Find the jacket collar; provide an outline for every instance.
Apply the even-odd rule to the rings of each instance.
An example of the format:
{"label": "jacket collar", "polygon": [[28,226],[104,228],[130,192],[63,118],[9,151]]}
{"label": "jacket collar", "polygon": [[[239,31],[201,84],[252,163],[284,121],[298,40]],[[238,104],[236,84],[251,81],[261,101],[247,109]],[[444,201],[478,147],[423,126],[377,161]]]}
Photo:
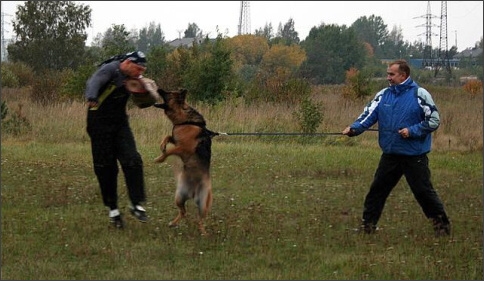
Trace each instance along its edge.
{"label": "jacket collar", "polygon": [[414,87],[418,87],[418,85],[410,78],[412,77],[408,77],[405,81],[400,84],[396,85],[393,85],[389,86],[390,91],[395,94],[400,94],[405,92]]}

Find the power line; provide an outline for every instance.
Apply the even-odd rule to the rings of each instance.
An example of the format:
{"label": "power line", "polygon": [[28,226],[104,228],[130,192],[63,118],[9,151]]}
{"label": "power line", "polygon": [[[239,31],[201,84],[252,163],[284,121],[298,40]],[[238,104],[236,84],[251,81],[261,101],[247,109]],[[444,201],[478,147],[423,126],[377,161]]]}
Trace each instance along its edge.
{"label": "power line", "polygon": [[437,25],[433,24],[432,23],[432,18],[439,18],[436,16],[431,14],[431,10],[430,3],[432,1],[428,1],[426,14],[422,16],[419,17],[427,19],[425,25],[420,25],[416,27],[420,27],[425,26],[425,33],[419,34],[419,36],[421,35],[425,35],[426,39],[424,48],[422,68],[428,67],[432,67],[433,65],[433,57],[434,59],[432,44],[432,36],[438,36],[438,34],[432,32],[432,27],[438,27]]}
{"label": "power line", "polygon": [[6,17],[12,16],[12,15],[2,12],[1,15],[1,60],[2,62],[7,60],[8,56],[7,51],[7,47],[6,49],[7,44],[10,40],[6,38],[6,33],[8,33],[5,28],[6,23],[5,20]]}
{"label": "power line", "polygon": [[241,1],[240,12],[238,30],[238,35],[249,34],[251,34],[250,29],[251,31],[250,22],[250,6],[249,1]]}
{"label": "power line", "polygon": [[437,62],[435,66],[435,72],[434,77],[437,77],[438,73],[441,68],[445,68],[445,69],[450,76],[451,72],[448,50],[447,21],[447,1],[441,1],[441,13],[440,36],[440,42],[438,52]]}

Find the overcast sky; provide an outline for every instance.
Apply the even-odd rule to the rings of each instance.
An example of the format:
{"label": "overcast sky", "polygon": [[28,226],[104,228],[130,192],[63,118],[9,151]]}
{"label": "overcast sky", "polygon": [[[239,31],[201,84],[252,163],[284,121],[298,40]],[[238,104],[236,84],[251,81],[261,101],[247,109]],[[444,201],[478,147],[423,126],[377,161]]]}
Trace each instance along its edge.
{"label": "overcast sky", "polygon": [[[390,32],[394,26],[401,28],[404,40],[412,43],[416,41],[425,42],[426,22],[427,9],[429,1],[248,1],[251,33],[267,24],[271,23],[276,34],[279,24],[286,24],[292,17],[299,39],[304,40],[312,27],[318,26],[322,23],[350,26],[358,17],[375,15],[382,18]],[[216,37],[218,32],[231,37],[237,35],[240,13],[241,1],[74,1],[90,6],[92,10],[92,25],[87,31],[89,36],[88,45],[98,33],[103,33],[114,24],[124,24],[128,31],[148,27],[151,22],[161,26],[166,41],[170,41],[182,36],[190,23],[195,23],[203,32],[211,37]],[[473,46],[483,37],[483,1],[430,1],[432,44],[434,48],[440,45],[441,6],[442,2],[447,2],[447,42],[449,48],[457,44],[458,52]],[[5,38],[10,38],[14,36],[11,31],[11,22],[15,15],[17,5],[22,5],[25,1],[1,1],[2,13],[8,14],[4,18],[6,31]]]}

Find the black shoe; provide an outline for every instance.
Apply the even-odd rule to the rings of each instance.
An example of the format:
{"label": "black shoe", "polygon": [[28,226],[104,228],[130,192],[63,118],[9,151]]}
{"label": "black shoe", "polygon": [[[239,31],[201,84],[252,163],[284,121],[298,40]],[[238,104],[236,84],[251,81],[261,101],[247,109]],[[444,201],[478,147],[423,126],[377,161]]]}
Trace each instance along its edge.
{"label": "black shoe", "polygon": [[146,212],[144,208],[138,205],[134,206],[136,207],[131,207],[130,209],[130,213],[139,220],[139,221],[144,223],[148,221],[148,219],[146,215]]}
{"label": "black shoe", "polygon": [[436,237],[446,236],[450,235],[451,230],[450,223],[446,216],[439,216],[436,218],[432,218],[432,223],[434,231]]}
{"label": "black shoe", "polygon": [[121,215],[118,215],[110,218],[110,222],[115,228],[119,229],[123,229],[124,227],[124,223],[121,217]]}
{"label": "black shoe", "polygon": [[377,229],[378,230],[377,226],[371,225],[362,225],[362,231],[366,234],[372,234],[376,233]]}
{"label": "black shoe", "polygon": [[378,229],[378,228],[375,224],[363,221],[360,227],[359,232],[366,234],[374,234]]}
{"label": "black shoe", "polygon": [[434,220],[433,223],[434,232],[436,237],[447,236],[449,236],[451,232],[451,230],[450,223],[445,223],[438,221]]}

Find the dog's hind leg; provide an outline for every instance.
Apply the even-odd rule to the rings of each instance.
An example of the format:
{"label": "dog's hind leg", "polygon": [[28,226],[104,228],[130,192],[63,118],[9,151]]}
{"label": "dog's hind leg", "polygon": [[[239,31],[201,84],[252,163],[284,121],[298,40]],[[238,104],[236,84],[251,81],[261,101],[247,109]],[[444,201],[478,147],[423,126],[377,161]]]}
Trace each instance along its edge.
{"label": "dog's hind leg", "polygon": [[179,210],[179,212],[177,216],[171,221],[170,220],[169,226],[172,227],[176,227],[181,219],[185,217],[186,214],[185,201],[176,201],[176,204]]}
{"label": "dog's hind leg", "polygon": [[169,224],[170,227],[174,227],[178,225],[179,221],[186,216],[186,209],[185,204],[186,202],[189,198],[188,194],[186,191],[186,184],[183,180],[181,174],[178,179],[177,187],[175,197],[175,203],[179,210],[178,214]]}
{"label": "dog's hind leg", "polygon": [[198,227],[202,235],[206,235],[207,233],[205,229],[204,222],[204,220],[208,214],[211,208],[212,202],[212,195],[211,184],[210,179],[205,179],[201,184],[198,195],[195,199],[195,202],[198,208],[198,214],[199,218],[198,223]]}
{"label": "dog's hind leg", "polygon": [[178,196],[178,193],[175,200],[175,203],[179,210],[178,214],[169,224],[170,227],[176,227],[181,219],[185,217],[186,213],[186,209],[185,205],[186,199],[182,197]]}

